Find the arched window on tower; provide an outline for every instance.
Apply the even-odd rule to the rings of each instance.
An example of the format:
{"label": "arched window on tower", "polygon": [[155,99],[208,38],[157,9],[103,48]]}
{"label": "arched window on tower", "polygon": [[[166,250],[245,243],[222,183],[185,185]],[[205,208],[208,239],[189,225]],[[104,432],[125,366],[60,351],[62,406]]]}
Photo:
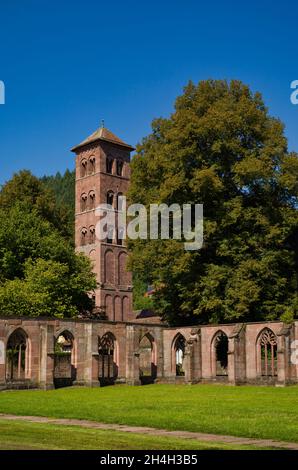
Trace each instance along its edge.
{"label": "arched window on tower", "polygon": [[81,195],[81,212],[85,212],[87,209],[87,200],[88,198],[86,193],[85,193]]}
{"label": "arched window on tower", "polygon": [[113,168],[113,159],[111,157],[107,157],[106,160],[106,171],[108,174],[112,174]]}
{"label": "arched window on tower", "polygon": [[91,156],[89,159],[89,173],[90,175],[95,173],[96,167],[96,161],[94,156]]}
{"label": "arched window on tower", "polygon": [[92,191],[89,194],[89,210],[91,210],[95,209],[95,193],[96,192]]}
{"label": "arched window on tower", "polygon": [[85,177],[87,174],[87,169],[88,163],[86,159],[85,158],[81,161],[80,170],[80,175],[81,177]]}
{"label": "arched window on tower", "polygon": [[81,233],[81,246],[85,246],[87,243],[87,228],[83,227],[85,228],[82,228]]}
{"label": "arched window on tower", "polygon": [[123,174],[123,162],[119,160],[117,160],[116,168],[116,172],[117,176],[122,176]]}
{"label": "arched window on tower", "polygon": [[96,240],[95,227],[93,226],[92,225],[89,229],[89,242],[90,244],[94,244]]}
{"label": "arched window on tower", "polygon": [[114,199],[114,195],[113,191],[108,191],[107,196],[107,204],[113,207]]}

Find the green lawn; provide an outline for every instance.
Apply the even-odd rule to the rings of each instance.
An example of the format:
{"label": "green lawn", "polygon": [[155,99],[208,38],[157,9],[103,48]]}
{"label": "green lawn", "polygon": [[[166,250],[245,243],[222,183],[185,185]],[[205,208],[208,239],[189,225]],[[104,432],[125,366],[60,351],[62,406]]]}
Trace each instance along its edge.
{"label": "green lawn", "polygon": [[7,421],[0,419],[0,450],[113,450],[191,450],[236,450],[261,449],[252,446],[225,444],[214,442],[209,443],[188,439],[171,438],[159,436],[151,436],[122,432],[81,428],[76,426],[63,426],[25,422]]}
{"label": "green lawn", "polygon": [[283,388],[252,386],[235,387],[216,385],[177,386],[171,385],[149,385],[141,387],[120,386],[100,388],[71,388],[48,391],[9,391],[0,393],[0,412],[13,414],[85,419],[102,422],[154,427],[175,430],[183,430],[259,438],[269,438],[280,440],[298,442],[298,386]]}

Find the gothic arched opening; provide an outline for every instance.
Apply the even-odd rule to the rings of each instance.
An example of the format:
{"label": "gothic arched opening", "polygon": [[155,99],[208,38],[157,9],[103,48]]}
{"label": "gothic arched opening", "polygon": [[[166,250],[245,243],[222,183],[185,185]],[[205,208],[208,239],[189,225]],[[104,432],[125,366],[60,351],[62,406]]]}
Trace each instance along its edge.
{"label": "gothic arched opening", "polygon": [[260,334],[258,342],[259,368],[259,375],[266,377],[272,377],[277,376],[277,338],[273,331],[267,328]]}
{"label": "gothic arched opening", "polygon": [[76,368],[74,362],[74,338],[72,334],[68,331],[64,331],[59,334],[55,342],[54,361],[54,384],[56,388],[71,386],[76,379]]}
{"label": "gothic arched opening", "polygon": [[214,339],[214,343],[215,365],[215,376],[228,376],[228,337],[224,332],[220,331],[216,335]]}
{"label": "gothic arched opening", "polygon": [[154,338],[149,334],[144,335],[141,340],[139,346],[140,375],[140,379],[142,384],[146,384],[153,383],[156,378],[157,374],[157,370],[155,354],[155,349]]}
{"label": "gothic arched opening", "polygon": [[17,328],[10,336],[7,343],[6,354],[7,359],[6,376],[7,381],[22,381],[28,378],[29,368],[29,347],[28,338],[25,332],[21,328]]}
{"label": "gothic arched opening", "polygon": [[103,386],[109,385],[113,385],[118,375],[117,357],[116,348],[116,339],[112,333],[106,333],[102,338],[98,340],[99,365],[99,369],[98,373],[100,385]]}
{"label": "gothic arched opening", "polygon": [[178,334],[178,335],[174,341],[173,346],[175,358],[175,369],[176,377],[178,377],[185,376],[185,372],[183,366],[184,359],[185,353],[186,340],[182,334]]}

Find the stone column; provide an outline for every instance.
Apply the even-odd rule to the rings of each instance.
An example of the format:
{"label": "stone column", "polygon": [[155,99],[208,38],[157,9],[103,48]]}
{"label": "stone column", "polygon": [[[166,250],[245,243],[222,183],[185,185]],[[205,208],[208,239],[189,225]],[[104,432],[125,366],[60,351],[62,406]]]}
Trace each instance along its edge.
{"label": "stone column", "polygon": [[199,382],[201,378],[201,348],[200,333],[200,329],[192,329],[189,340],[187,341],[183,363],[185,374],[185,382],[191,384]]}
{"label": "stone column", "polygon": [[45,389],[54,389],[54,325],[48,324],[40,324],[40,360],[39,383],[39,387]]}
{"label": "stone column", "polygon": [[283,386],[287,385],[290,381],[291,370],[290,363],[290,358],[291,354],[290,347],[290,336],[292,328],[292,325],[288,325],[284,324],[281,328],[277,334],[277,381],[276,386]]}
{"label": "stone column", "polygon": [[139,345],[138,330],[135,326],[131,325],[127,325],[126,332],[127,345],[126,354],[127,354],[126,361],[126,383],[130,385],[139,385],[141,384],[139,376],[140,367],[140,363],[139,356],[140,358],[139,349]]}
{"label": "stone column", "polygon": [[89,322],[84,324],[84,334],[80,341],[78,341],[78,349],[79,356],[83,365],[81,369],[81,373],[78,375],[77,380],[80,385],[90,386],[94,385],[99,386],[98,375],[97,373],[97,381],[93,379],[96,374],[93,370],[94,365],[94,361],[93,352],[98,354],[98,350],[94,347],[96,343],[96,338],[93,331],[93,326],[91,322]]}
{"label": "stone column", "polygon": [[228,364],[228,380],[231,385],[236,385],[245,382],[246,376],[245,346],[245,324],[237,324],[229,337]]}

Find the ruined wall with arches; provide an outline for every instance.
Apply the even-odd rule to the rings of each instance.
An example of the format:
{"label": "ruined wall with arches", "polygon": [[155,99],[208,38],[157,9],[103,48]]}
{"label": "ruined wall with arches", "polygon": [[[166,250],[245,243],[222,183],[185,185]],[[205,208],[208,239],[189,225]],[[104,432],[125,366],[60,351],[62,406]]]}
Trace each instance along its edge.
{"label": "ruined wall with arches", "polygon": [[[2,317],[0,321],[0,389],[37,388],[49,388],[75,385],[96,386],[110,385],[121,383],[136,385],[160,382],[171,383],[183,383],[218,382],[237,385],[246,383],[276,385],[287,385],[298,382],[298,359],[297,355],[298,321],[289,326],[279,322],[215,325],[174,328],[161,324],[139,323],[130,323],[117,319],[113,321],[99,321],[17,318]],[[111,296],[111,306],[117,316],[121,316],[121,297],[115,299]]]}

